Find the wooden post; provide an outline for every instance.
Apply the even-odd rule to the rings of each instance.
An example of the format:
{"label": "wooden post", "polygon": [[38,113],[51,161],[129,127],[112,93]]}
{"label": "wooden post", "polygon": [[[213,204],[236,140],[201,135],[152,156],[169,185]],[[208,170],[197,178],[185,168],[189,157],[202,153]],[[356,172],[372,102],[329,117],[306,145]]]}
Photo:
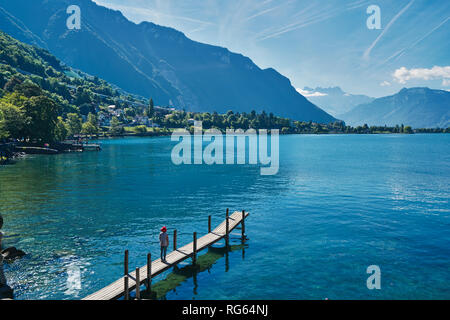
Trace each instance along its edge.
{"label": "wooden post", "polygon": [[210,229],[212,229],[211,224],[211,216],[209,216],[208,219],[208,233],[211,233],[212,230]]}
{"label": "wooden post", "polygon": [[195,266],[197,259],[197,232],[194,232],[193,235],[193,263]]}
{"label": "wooden post", "polygon": [[227,249],[229,246],[229,210],[227,207],[226,214],[226,233],[225,237],[226,247]]}
{"label": "wooden post", "polygon": [[242,213],[242,221],[241,225],[242,237],[242,242],[246,241],[245,240],[245,210],[243,210]]}
{"label": "wooden post", "polygon": [[173,249],[174,251],[177,250],[177,230],[174,230],[173,241]]}
{"label": "wooden post", "polygon": [[125,251],[124,264],[124,283],[125,293],[124,298],[125,300],[129,300],[129,289],[128,266],[128,258],[129,254],[128,250]]}
{"label": "wooden post", "polygon": [[152,263],[151,259],[151,255],[152,254],[148,253],[147,258],[147,289],[150,294],[151,290],[151,282],[152,278],[151,273],[152,272],[151,269],[152,265],[150,264]]}
{"label": "wooden post", "polygon": [[136,299],[139,300],[140,300],[140,268],[136,268]]}

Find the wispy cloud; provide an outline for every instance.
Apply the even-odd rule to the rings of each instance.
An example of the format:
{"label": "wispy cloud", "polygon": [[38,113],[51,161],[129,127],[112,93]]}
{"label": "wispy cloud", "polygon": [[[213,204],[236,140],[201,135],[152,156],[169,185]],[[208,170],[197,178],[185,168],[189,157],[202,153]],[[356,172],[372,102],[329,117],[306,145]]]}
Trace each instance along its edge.
{"label": "wispy cloud", "polygon": [[155,9],[149,9],[139,6],[140,7],[134,6],[110,3],[104,0],[92,0],[100,5],[106,6],[122,12],[134,13],[135,14],[146,17],[146,21],[150,21],[152,17],[157,19],[161,17],[161,16],[175,20],[181,20],[185,21],[199,24],[204,25],[214,25],[215,23],[208,21],[201,20],[189,17],[170,14],[159,11]]}
{"label": "wispy cloud", "polygon": [[427,38],[433,33],[440,28],[449,20],[450,20],[450,17],[448,17],[445,19],[432,29],[409,46],[400,50],[397,51],[392,55],[380,63],[379,66],[383,65],[387,63],[391,60],[397,60],[406,53],[415,47],[421,42]]}
{"label": "wispy cloud", "polygon": [[277,10],[280,8],[285,6],[288,5],[294,1],[289,1],[279,5],[266,9],[258,12],[244,19],[244,21],[248,21],[253,19],[267,14]]}
{"label": "wispy cloud", "polygon": [[386,26],[381,33],[370,46],[364,53],[363,58],[367,60],[370,56],[370,54],[373,49],[376,45],[388,31],[398,18],[413,4],[415,0],[411,0],[399,13],[396,14]]}
{"label": "wispy cloud", "polygon": [[[295,15],[297,17],[296,22],[289,24],[267,34],[263,34],[258,37],[256,41],[261,41],[273,38],[289,32],[303,28],[307,26],[328,20],[337,16],[347,11],[351,10],[365,6],[369,2],[362,0],[364,1],[358,1],[342,6],[343,7],[330,6],[327,8],[320,6],[314,10],[310,7],[302,10]],[[305,14],[300,20],[298,16],[302,15]]]}

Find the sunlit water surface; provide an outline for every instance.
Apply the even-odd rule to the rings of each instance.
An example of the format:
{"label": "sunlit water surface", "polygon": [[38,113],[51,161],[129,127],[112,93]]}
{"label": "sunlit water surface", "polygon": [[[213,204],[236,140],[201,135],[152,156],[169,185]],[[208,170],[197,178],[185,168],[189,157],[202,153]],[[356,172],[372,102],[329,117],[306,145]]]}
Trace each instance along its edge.
{"label": "sunlit water surface", "polygon": [[[145,264],[147,251],[158,255],[157,235],[162,224],[179,231],[178,244],[191,242],[193,232],[206,233],[208,215],[212,215],[214,225],[223,221],[226,208],[249,211],[251,215],[247,223],[248,241],[245,248],[232,251],[227,257],[219,258],[208,270],[190,277],[162,298],[171,299],[450,299],[450,135],[339,135],[305,136],[280,136],[280,170],[276,176],[260,176],[260,167],[251,165],[172,165],[170,154],[174,143],[168,138],[133,138],[102,141],[103,151],[49,156],[30,156],[14,165],[0,167],[0,211],[5,219],[5,246],[15,246],[27,252],[27,257],[5,266],[5,273],[17,299],[79,299],[101,288],[120,277],[123,271],[123,250],[130,249],[130,269]],[[381,290],[368,290],[366,269],[370,264],[381,267]],[[232,244],[239,244],[239,229],[232,236]]]}

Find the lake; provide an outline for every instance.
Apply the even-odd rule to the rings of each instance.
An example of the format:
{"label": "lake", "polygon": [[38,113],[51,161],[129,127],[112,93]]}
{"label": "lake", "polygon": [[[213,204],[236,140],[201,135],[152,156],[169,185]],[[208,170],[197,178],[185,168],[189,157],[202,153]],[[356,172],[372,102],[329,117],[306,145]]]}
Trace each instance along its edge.
{"label": "lake", "polygon": [[[226,208],[251,212],[246,224],[248,242],[240,247],[239,229],[231,235],[232,252],[213,255],[205,271],[190,274],[161,292],[160,299],[450,299],[450,135],[418,135],[298,135],[280,136],[280,166],[278,175],[261,177],[259,165],[173,165],[170,156],[174,144],[168,137],[101,140],[103,151],[45,156],[29,156],[13,165],[0,167],[0,211],[4,218],[5,246],[14,246],[28,253],[26,257],[5,266],[5,273],[17,299],[79,299],[111,283],[123,274],[123,250],[130,250],[130,270],[145,264],[147,251],[158,257],[158,237],[160,226],[166,225],[170,233],[177,228],[179,246],[192,241],[192,232],[206,233],[210,214],[215,226],[224,220]],[[378,265],[381,271],[381,290],[369,290],[366,285],[367,267]],[[155,280],[162,280],[172,275],[165,273]],[[180,268],[186,267],[191,261],[187,260]]]}

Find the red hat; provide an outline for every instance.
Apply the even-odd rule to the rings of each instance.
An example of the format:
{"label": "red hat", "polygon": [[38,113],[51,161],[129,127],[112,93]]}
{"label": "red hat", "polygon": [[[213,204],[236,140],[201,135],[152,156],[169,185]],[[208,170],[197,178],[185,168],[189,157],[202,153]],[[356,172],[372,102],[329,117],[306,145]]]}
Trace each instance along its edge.
{"label": "red hat", "polygon": [[167,230],[167,229],[164,225],[161,229],[161,232],[166,232]]}

